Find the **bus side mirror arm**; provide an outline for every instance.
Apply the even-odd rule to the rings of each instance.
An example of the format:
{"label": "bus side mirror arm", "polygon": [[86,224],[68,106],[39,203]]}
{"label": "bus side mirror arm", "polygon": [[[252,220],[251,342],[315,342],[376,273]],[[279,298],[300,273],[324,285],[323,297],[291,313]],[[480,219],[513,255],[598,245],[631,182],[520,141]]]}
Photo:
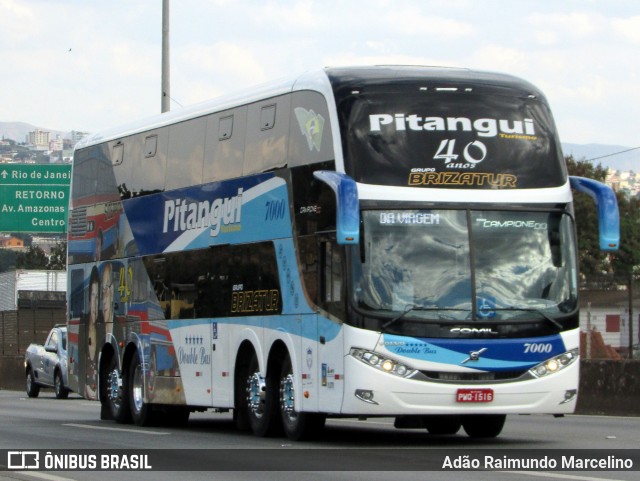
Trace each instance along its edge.
{"label": "bus side mirror arm", "polygon": [[576,176],[570,176],[570,186],[577,191],[585,193],[594,199],[598,210],[599,238],[600,249],[606,251],[617,251],[619,247],[620,237],[620,223],[618,206],[615,194],[609,186],[595,180]]}
{"label": "bus side mirror arm", "polygon": [[336,199],[336,235],[338,244],[358,244],[360,236],[359,232],[360,226],[359,201],[356,182],[350,177],[345,174],[332,171],[314,171],[314,177],[329,186],[334,192]]}

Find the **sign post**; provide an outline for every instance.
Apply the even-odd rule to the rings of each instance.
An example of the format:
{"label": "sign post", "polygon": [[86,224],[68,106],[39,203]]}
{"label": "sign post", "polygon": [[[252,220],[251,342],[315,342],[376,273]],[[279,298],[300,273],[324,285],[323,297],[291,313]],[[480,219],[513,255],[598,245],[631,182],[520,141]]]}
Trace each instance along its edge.
{"label": "sign post", "polygon": [[0,164],[0,231],[5,232],[62,233],[67,233],[68,211],[71,171],[71,165],[63,164]]}

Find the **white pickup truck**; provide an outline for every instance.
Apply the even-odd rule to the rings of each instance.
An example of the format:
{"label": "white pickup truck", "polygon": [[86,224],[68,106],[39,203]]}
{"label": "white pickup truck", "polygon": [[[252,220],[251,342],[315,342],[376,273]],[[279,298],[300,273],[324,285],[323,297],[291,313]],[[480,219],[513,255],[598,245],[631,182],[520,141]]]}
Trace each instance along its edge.
{"label": "white pickup truck", "polygon": [[54,387],[56,398],[61,399],[67,398],[70,391],[68,383],[67,364],[67,328],[63,325],[56,325],[51,330],[44,345],[30,344],[26,351],[25,358],[26,392],[29,397],[38,397],[41,387]]}

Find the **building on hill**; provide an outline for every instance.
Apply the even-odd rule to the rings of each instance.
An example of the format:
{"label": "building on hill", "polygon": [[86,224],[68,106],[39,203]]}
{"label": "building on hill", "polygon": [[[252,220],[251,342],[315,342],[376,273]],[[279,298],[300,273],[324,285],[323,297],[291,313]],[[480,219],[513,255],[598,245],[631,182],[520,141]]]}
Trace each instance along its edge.
{"label": "building on hill", "polygon": [[51,133],[47,131],[37,129],[28,133],[28,143],[34,146],[38,150],[48,150],[51,137]]}
{"label": "building on hill", "polygon": [[14,249],[19,250],[24,248],[24,241],[16,237],[9,235],[0,235],[0,248],[9,249]]}

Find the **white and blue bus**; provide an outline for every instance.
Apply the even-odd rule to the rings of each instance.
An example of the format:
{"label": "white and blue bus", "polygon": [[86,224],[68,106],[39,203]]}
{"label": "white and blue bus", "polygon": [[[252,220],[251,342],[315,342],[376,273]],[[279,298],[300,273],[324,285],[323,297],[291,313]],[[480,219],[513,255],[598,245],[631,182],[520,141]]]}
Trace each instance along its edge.
{"label": "white and blue bus", "polygon": [[[236,425],[261,436],[283,434],[296,441],[319,432],[327,417],[395,417],[397,427],[425,428],[433,434],[452,434],[463,428],[470,437],[494,437],[501,432],[507,413],[573,413],[578,393],[579,351],[578,272],[571,188],[591,194],[598,206],[602,249],[618,248],[619,222],[615,197],[608,187],[585,178],[569,178],[551,113],[543,94],[531,84],[512,76],[468,70],[414,67],[329,68],[235,96],[177,111],[84,139],[75,150],[70,221],[83,236],[70,235],[68,247],[70,375],[73,390],[102,403],[101,418],[144,425],[157,421],[186,422],[190,412],[209,408],[233,412]],[[88,224],[87,210],[110,219],[111,238],[107,247],[86,250],[83,243],[100,230]]]}

